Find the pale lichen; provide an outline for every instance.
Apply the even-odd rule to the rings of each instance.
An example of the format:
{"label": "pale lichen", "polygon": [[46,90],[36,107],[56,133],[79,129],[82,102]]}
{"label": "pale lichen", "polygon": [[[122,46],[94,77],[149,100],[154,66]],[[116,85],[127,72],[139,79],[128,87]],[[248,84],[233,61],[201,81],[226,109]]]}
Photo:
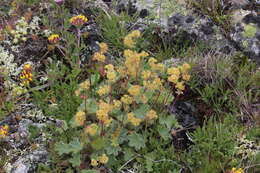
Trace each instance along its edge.
{"label": "pale lichen", "polygon": [[248,24],[244,26],[244,32],[242,34],[244,37],[251,38],[255,36],[257,31],[257,29],[255,25],[251,24]]}

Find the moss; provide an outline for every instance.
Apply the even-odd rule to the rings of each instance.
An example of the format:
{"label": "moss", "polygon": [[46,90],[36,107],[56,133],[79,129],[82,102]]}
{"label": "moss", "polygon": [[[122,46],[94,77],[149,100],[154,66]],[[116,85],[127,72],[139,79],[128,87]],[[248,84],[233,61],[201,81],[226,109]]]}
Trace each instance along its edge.
{"label": "moss", "polygon": [[256,26],[252,24],[249,24],[244,27],[244,32],[242,33],[244,37],[246,37],[250,38],[254,37],[257,31]]}

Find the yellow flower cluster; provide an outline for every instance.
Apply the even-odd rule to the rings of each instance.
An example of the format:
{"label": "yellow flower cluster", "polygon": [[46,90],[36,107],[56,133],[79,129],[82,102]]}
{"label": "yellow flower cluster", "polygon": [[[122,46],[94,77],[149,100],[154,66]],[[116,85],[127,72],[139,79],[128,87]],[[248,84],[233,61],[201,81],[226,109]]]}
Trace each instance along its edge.
{"label": "yellow flower cluster", "polygon": [[108,45],[106,43],[102,42],[103,43],[99,43],[100,51],[100,53],[104,54],[105,53],[106,53],[108,49]]}
{"label": "yellow flower cluster", "polygon": [[135,117],[134,113],[130,112],[132,113],[128,113],[127,115],[128,121],[134,125],[134,126],[138,126],[140,124],[142,120],[138,118]]}
{"label": "yellow flower cluster", "polygon": [[102,123],[107,126],[111,123],[112,119],[113,118],[110,118],[108,114],[113,108],[114,107],[109,104],[104,102],[105,101],[100,101],[99,105],[99,109],[96,112],[96,116],[98,120]]}
{"label": "yellow flower cluster", "polygon": [[116,109],[120,109],[122,104],[120,100],[113,100],[113,108]]}
{"label": "yellow flower cluster", "polygon": [[175,87],[177,90],[177,94],[180,94],[184,92],[182,91],[186,89],[185,88],[184,82],[190,80],[190,77],[189,72],[190,68],[191,68],[189,64],[185,63],[183,65],[178,67],[174,67],[168,68],[167,73],[169,75],[168,77],[168,81],[173,83],[174,85],[175,83]]}
{"label": "yellow flower cluster", "polygon": [[32,74],[32,68],[30,64],[25,64],[21,73],[20,78],[22,81],[22,85],[24,86],[28,86],[29,84],[32,80],[33,75]]}
{"label": "yellow flower cluster", "polygon": [[109,93],[111,88],[109,85],[105,85],[101,86],[98,90],[97,93],[101,96],[105,95]]}
{"label": "yellow flower cluster", "polygon": [[127,95],[123,95],[121,98],[121,100],[124,104],[128,105],[132,104],[132,103],[134,100],[131,96]]}
{"label": "yellow flower cluster", "polygon": [[151,80],[143,81],[143,85],[149,90],[159,90],[163,89],[163,81],[156,75],[154,75],[152,79],[151,77]]}
{"label": "yellow flower cluster", "polygon": [[75,116],[75,121],[78,126],[83,126],[86,119],[86,115],[84,111],[78,111]]}
{"label": "yellow flower cluster", "polygon": [[151,110],[146,114],[146,118],[149,120],[157,119],[158,117],[156,111],[152,110]]}
{"label": "yellow flower cluster", "polygon": [[53,34],[49,36],[48,39],[49,43],[54,44],[55,44],[59,41],[60,37],[58,34]]}
{"label": "yellow flower cluster", "polygon": [[229,173],[244,173],[243,169],[241,168],[235,169],[237,168],[232,168],[232,171]]}
{"label": "yellow flower cluster", "polygon": [[93,57],[93,61],[94,60],[101,62],[105,62],[106,58],[104,54],[107,52],[108,48],[107,44],[105,43],[101,43],[99,44],[100,50],[99,51],[94,53]]}
{"label": "yellow flower cluster", "polygon": [[132,85],[128,90],[129,94],[135,97],[136,96],[138,96],[140,94],[141,88],[139,85]]}
{"label": "yellow flower cluster", "polygon": [[98,166],[99,163],[104,164],[106,164],[107,163],[109,159],[106,154],[103,154],[96,159],[98,160],[94,159],[91,159],[91,165],[94,166]]}
{"label": "yellow flower cluster", "polygon": [[79,96],[81,92],[85,90],[89,90],[90,86],[90,81],[89,80],[85,80],[85,81],[79,84],[79,88],[75,91],[75,95],[78,96]]}
{"label": "yellow flower cluster", "polygon": [[117,74],[116,76],[116,71],[114,70],[114,66],[111,64],[109,64],[105,66],[106,72],[106,77],[107,77],[109,82],[115,82],[116,78]]}
{"label": "yellow flower cluster", "polygon": [[143,51],[144,52],[139,53],[128,49],[124,51],[124,57],[126,58],[125,61],[125,65],[127,69],[127,73],[133,77],[136,77],[140,69],[140,64],[141,58],[148,56],[149,56],[149,54]]}
{"label": "yellow flower cluster", "polygon": [[141,32],[139,30],[135,30],[131,32],[124,38],[123,42],[125,46],[129,48],[133,48],[134,47],[136,43],[135,43],[134,39],[139,38],[141,36]]}
{"label": "yellow flower cluster", "polygon": [[98,125],[94,123],[90,125],[85,128],[84,131],[85,133],[91,135],[92,136],[96,135],[98,129]]}
{"label": "yellow flower cluster", "polygon": [[165,65],[161,63],[157,63],[157,60],[156,59],[152,57],[153,58],[149,58],[148,63],[152,70],[155,71],[164,72],[165,66]]}
{"label": "yellow flower cluster", "polygon": [[9,126],[7,125],[3,125],[5,126],[0,126],[0,139],[6,137],[8,134]]}
{"label": "yellow flower cluster", "polygon": [[76,16],[72,16],[74,17],[70,18],[69,22],[73,25],[76,26],[81,26],[87,22],[88,21],[87,17],[86,17],[83,15],[78,15]]}

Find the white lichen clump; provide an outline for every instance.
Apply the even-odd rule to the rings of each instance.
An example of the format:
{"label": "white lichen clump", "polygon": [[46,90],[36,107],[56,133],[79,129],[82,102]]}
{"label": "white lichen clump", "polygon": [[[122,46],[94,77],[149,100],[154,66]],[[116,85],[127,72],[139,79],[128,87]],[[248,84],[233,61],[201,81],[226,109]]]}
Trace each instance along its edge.
{"label": "white lichen clump", "polygon": [[17,68],[17,64],[15,63],[14,62],[14,55],[9,52],[9,51],[4,49],[4,47],[0,46],[0,65],[1,71],[2,71],[9,76],[15,75],[14,76],[18,75],[19,72]]}

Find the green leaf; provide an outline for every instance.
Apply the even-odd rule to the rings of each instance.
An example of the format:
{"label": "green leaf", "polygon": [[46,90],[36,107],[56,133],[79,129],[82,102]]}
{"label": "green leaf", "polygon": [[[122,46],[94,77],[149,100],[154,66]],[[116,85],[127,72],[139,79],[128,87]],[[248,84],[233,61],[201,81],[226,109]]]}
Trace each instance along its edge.
{"label": "green leaf", "polygon": [[91,146],[96,150],[98,150],[103,149],[106,145],[106,139],[102,138],[103,137],[98,137],[98,138],[91,142]]}
{"label": "green leaf", "polygon": [[106,152],[108,155],[112,155],[117,156],[118,154],[121,150],[122,149],[118,146],[114,147],[116,146],[110,146],[106,147]]}
{"label": "green leaf", "polygon": [[82,150],[83,147],[78,138],[74,138],[69,144],[66,144],[62,142],[60,142],[56,144],[55,145],[55,151],[57,151],[59,155],[71,153],[72,151],[72,153],[76,153]]}
{"label": "green leaf", "polygon": [[145,118],[146,113],[150,110],[150,106],[147,104],[142,104],[139,108],[133,111],[133,112],[137,118]]}
{"label": "green leaf", "polygon": [[167,128],[164,126],[160,125],[160,127],[159,125],[157,129],[161,137],[165,140],[169,139],[170,137],[170,135],[169,128]]}
{"label": "green leaf", "polygon": [[177,124],[177,121],[175,117],[172,115],[168,115],[166,116],[159,116],[159,123],[163,125],[166,125],[167,128],[170,129],[174,126],[178,125]]}
{"label": "green leaf", "polygon": [[73,154],[71,159],[69,159],[69,161],[72,165],[74,167],[80,166],[81,162],[80,153],[75,153],[77,154]]}
{"label": "green leaf", "polygon": [[93,74],[92,74],[90,78],[91,80],[91,84],[92,86],[96,85],[99,81],[100,79],[100,75],[97,73]]}
{"label": "green leaf", "polygon": [[96,113],[96,112],[98,108],[98,106],[96,100],[92,98],[87,99],[85,102],[85,99],[81,105],[80,104],[80,109],[83,110],[85,109],[86,106],[87,111],[86,109],[87,113],[93,114]]}
{"label": "green leaf", "polygon": [[146,143],[144,136],[140,134],[134,133],[128,136],[129,143],[129,146],[133,147],[137,150],[138,150],[145,147],[145,141]]}
{"label": "green leaf", "polygon": [[123,148],[124,154],[124,161],[127,161],[133,158],[135,154],[136,153],[132,150],[134,149],[128,148]]}

